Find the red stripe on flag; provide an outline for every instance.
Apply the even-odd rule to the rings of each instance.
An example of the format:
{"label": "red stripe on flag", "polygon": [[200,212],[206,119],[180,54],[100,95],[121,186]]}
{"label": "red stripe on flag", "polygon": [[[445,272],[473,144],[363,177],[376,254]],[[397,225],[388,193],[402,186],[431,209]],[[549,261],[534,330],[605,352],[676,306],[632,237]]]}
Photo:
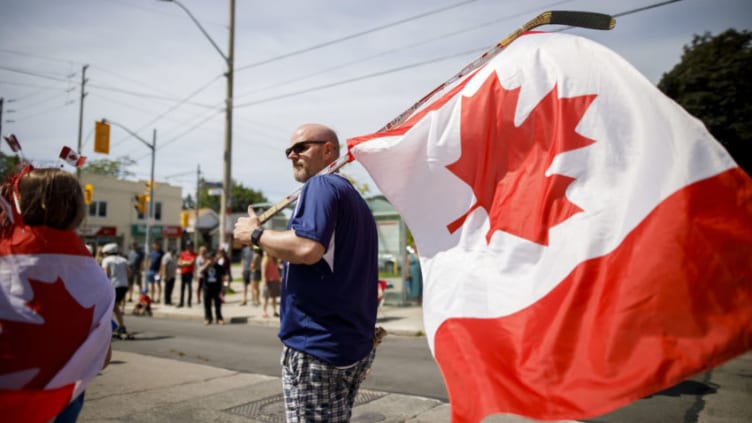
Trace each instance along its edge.
{"label": "red stripe on flag", "polygon": [[694,374],[711,368],[752,348],[752,185],[744,172],[736,168],[686,187],[664,201],[609,255],[583,262],[542,300],[517,313],[496,319],[453,318],[444,322],[435,334],[435,354],[447,384],[454,422],[476,422],[493,413],[513,413],[546,420],[590,418],[602,414],[673,385]]}
{"label": "red stripe on flag", "polygon": [[69,403],[74,390],[75,384],[70,384],[59,388],[42,390],[0,390],[0,415],[5,422],[48,422],[60,413]]}

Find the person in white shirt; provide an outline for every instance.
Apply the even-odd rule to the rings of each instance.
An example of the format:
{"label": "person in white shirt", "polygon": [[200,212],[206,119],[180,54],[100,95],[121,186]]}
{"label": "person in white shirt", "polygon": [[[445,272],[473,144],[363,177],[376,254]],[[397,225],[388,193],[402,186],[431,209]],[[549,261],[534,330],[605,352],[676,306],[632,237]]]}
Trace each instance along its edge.
{"label": "person in white shirt", "polygon": [[115,290],[115,300],[113,312],[116,321],[118,325],[117,333],[127,333],[124,323],[122,304],[128,289],[128,282],[130,270],[127,259],[119,255],[119,246],[115,243],[110,243],[104,246],[103,251],[105,256],[102,261],[101,265],[111,282]]}

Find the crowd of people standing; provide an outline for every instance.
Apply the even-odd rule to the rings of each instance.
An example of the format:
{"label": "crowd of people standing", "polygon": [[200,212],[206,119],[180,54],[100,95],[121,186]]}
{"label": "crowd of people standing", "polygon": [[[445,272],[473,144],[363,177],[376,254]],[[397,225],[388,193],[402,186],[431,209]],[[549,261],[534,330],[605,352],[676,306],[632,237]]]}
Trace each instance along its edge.
{"label": "crowd of people standing", "polygon": [[[147,255],[137,242],[132,242],[126,255],[116,243],[105,244],[96,249],[100,254],[97,260],[111,277],[112,284],[117,290],[115,318],[119,327],[118,332],[125,332],[123,317],[127,303],[139,303],[148,298],[147,302],[180,308],[193,306],[195,285],[195,304],[204,303],[205,324],[224,324],[221,310],[225,295],[232,287],[231,258],[224,248],[213,251],[202,245],[196,252],[192,241],[187,241],[179,254],[176,248],[171,247],[164,251],[160,240],[154,240]],[[246,246],[241,253],[241,263],[243,286],[243,299],[240,306],[248,305],[248,290],[251,286],[251,306],[263,307],[263,317],[268,318],[270,314],[279,318],[278,304],[281,288],[281,262],[275,258],[264,256],[263,252]],[[176,280],[180,280],[179,293],[176,292]],[[118,263],[116,271],[113,267],[114,262]]]}

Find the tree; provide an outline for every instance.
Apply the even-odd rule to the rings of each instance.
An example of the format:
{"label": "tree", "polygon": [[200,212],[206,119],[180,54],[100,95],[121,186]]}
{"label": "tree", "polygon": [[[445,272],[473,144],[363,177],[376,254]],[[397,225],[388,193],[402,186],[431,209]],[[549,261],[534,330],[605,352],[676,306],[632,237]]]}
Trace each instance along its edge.
{"label": "tree", "polygon": [[134,175],[134,174],[127,169],[136,163],[136,161],[128,156],[122,156],[114,160],[112,160],[105,158],[96,160],[88,161],[82,170],[88,173],[93,174],[113,176],[120,179],[126,179]]}
{"label": "tree", "polygon": [[0,152],[0,183],[5,180],[15,171],[17,167],[21,160],[15,155],[8,155],[4,153]]}
{"label": "tree", "polygon": [[695,35],[690,46],[685,46],[681,61],[673,69],[662,76],[658,88],[681,105],[690,113],[702,121],[714,137],[720,141],[736,161],[747,173],[752,175],[752,100],[752,80],[749,76],[749,72],[752,67],[752,32],[730,29],[716,36],[706,33],[702,36]]}
{"label": "tree", "polygon": [[196,204],[191,194],[189,193],[183,198],[182,203],[182,209],[185,210],[190,209],[194,209]]}
{"label": "tree", "polygon": [[[259,191],[247,188],[233,180],[231,185],[232,189],[232,204],[231,211],[236,213],[246,211],[249,204],[264,202],[268,201],[266,197]],[[220,199],[219,195],[209,195],[208,191],[212,188],[207,186],[202,178],[198,198],[198,204],[200,208],[210,208],[219,213]],[[193,200],[189,194],[183,199],[184,207],[189,204],[194,205]]]}

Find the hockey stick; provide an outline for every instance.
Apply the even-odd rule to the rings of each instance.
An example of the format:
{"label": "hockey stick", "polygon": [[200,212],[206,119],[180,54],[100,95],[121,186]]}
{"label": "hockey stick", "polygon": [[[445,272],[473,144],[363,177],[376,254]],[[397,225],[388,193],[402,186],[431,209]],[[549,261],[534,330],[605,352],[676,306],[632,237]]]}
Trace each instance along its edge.
{"label": "hockey stick", "polygon": [[[439,85],[376,132],[378,133],[392,129],[402,124],[414,113],[435,95],[468,74],[486,64],[501,51],[524,33],[538,27],[545,25],[562,25],[601,30],[608,30],[613,28],[615,24],[614,18],[605,14],[591,12],[571,11],[545,11],[516,30],[498,43],[487,50],[480,56],[465,66],[461,70]],[[279,201],[260,215],[259,218],[261,225],[277,213],[297,200],[302,190],[302,186]],[[345,154],[320,171],[317,175],[333,173],[338,170],[350,161],[350,154]]]}

